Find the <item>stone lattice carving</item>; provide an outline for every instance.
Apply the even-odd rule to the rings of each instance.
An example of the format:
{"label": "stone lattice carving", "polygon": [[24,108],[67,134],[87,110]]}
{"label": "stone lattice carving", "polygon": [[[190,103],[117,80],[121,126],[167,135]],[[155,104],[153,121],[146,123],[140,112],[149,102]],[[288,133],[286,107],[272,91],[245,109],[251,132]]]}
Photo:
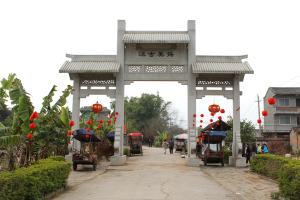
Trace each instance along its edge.
{"label": "stone lattice carving", "polygon": [[139,66],[128,66],[128,72],[131,73],[140,73],[141,72],[141,68],[143,67]]}
{"label": "stone lattice carving", "polygon": [[233,85],[232,81],[226,80],[197,80],[197,81],[196,85],[199,86],[212,86],[216,87],[223,86],[231,86]]}
{"label": "stone lattice carving", "polygon": [[185,72],[185,70],[184,66],[171,66],[171,72],[174,73],[180,73]]}
{"label": "stone lattice carving", "polygon": [[113,79],[110,79],[106,80],[82,80],[81,82],[81,86],[114,86],[116,85],[116,81]]}
{"label": "stone lattice carving", "polygon": [[148,73],[163,73],[167,72],[167,66],[158,66],[152,65],[154,66],[145,66],[145,72]]}

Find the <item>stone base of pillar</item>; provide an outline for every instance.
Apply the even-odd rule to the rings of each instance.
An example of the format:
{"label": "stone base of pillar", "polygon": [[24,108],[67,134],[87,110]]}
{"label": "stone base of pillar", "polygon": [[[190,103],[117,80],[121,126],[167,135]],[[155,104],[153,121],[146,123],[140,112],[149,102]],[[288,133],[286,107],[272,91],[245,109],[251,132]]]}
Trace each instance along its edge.
{"label": "stone base of pillar", "polygon": [[246,158],[241,156],[239,156],[236,158],[235,158],[231,156],[229,156],[229,166],[240,167],[246,167]]}
{"label": "stone base of pillar", "polygon": [[69,162],[72,162],[72,155],[73,155],[71,151],[69,154],[65,155],[65,160]]}
{"label": "stone base of pillar", "polygon": [[195,157],[187,157],[186,160],[186,165],[190,167],[199,167],[200,165],[200,159],[199,159]]}
{"label": "stone base of pillar", "polygon": [[110,157],[110,161],[112,166],[118,166],[125,165],[126,161],[126,155],[121,156],[119,155],[115,155]]}

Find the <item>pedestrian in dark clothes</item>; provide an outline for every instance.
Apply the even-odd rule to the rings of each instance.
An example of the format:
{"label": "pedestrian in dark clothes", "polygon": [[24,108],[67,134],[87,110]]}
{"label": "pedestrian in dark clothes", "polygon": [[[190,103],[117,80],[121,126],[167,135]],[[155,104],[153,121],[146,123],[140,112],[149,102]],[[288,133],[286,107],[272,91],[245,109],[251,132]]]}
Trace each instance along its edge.
{"label": "pedestrian in dark clothes", "polygon": [[172,138],[169,142],[169,146],[170,154],[173,154],[174,142]]}
{"label": "pedestrian in dark clothes", "polygon": [[245,152],[246,154],[246,164],[248,164],[248,161],[250,165],[251,150],[248,144],[247,143]]}

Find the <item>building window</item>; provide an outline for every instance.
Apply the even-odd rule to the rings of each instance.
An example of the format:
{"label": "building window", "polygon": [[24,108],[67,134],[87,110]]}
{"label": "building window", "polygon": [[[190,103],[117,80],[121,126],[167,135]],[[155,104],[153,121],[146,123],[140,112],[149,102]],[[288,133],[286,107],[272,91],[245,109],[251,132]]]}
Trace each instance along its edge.
{"label": "building window", "polygon": [[291,123],[291,117],[289,116],[279,116],[279,124],[282,125],[290,125]]}
{"label": "building window", "polygon": [[297,116],[297,126],[300,126],[300,116]]}
{"label": "building window", "polygon": [[287,98],[279,98],[278,103],[279,106],[289,106],[289,99]]}
{"label": "building window", "polygon": [[300,99],[296,99],[296,107],[300,107]]}

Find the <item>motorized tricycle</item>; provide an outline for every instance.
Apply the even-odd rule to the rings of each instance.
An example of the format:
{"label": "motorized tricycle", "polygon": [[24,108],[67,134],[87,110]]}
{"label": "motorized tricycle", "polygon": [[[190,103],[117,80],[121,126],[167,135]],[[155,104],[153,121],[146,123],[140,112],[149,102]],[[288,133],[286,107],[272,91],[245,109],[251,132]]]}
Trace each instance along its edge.
{"label": "motorized tricycle", "polygon": [[142,133],[136,132],[132,133],[129,133],[128,136],[128,143],[130,147],[130,150],[129,155],[131,156],[137,154],[143,155],[143,151],[142,146],[143,137]]}
{"label": "motorized tricycle", "polygon": [[96,134],[92,131],[87,131],[84,129],[79,129],[74,132],[74,134],[73,138],[79,141],[80,141],[81,145],[80,152],[76,152],[72,155],[73,169],[73,170],[77,170],[77,166],[78,164],[87,165],[92,165],[94,171],[96,170],[98,162],[97,147],[99,142],[101,142],[101,139],[95,135]]}

